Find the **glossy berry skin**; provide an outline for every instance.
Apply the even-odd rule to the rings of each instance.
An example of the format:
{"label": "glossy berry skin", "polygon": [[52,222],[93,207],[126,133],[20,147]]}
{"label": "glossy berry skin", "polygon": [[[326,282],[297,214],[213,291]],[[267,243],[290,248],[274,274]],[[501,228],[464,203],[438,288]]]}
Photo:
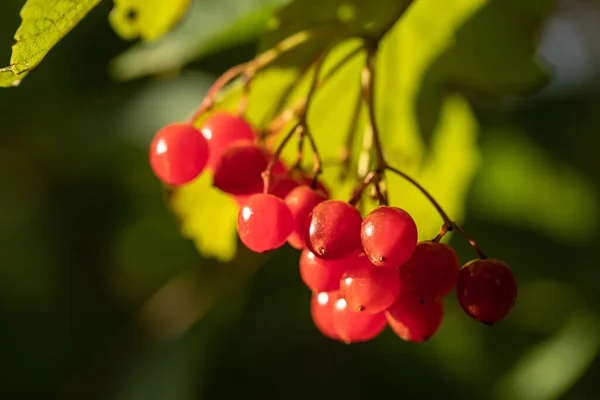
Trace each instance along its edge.
{"label": "glossy berry skin", "polygon": [[516,303],[517,295],[517,284],[514,276],[509,266],[500,260],[496,259],[471,260],[460,270],[457,281],[456,290],[459,303],[465,312],[474,319],[488,325],[493,325],[508,315]]}
{"label": "glossy berry skin", "polygon": [[299,261],[299,269],[302,280],[311,291],[316,292],[338,290],[340,286],[340,279],[349,266],[358,258],[358,254],[354,254],[342,259],[336,260],[324,260],[316,256],[306,248],[301,253]]}
{"label": "glossy berry skin", "polygon": [[442,322],[444,314],[444,309],[442,301],[433,301],[425,303],[421,303],[408,293],[402,291],[392,306],[385,313],[389,325],[394,332],[401,338],[406,341],[415,342],[422,342],[426,341],[436,333]]}
{"label": "glossy berry skin", "polygon": [[361,235],[362,245],[366,254],[374,265],[381,267],[398,267],[406,262],[411,256],[417,244],[418,237],[416,224],[410,215],[405,211],[396,207],[384,206],[380,206],[367,215],[362,223],[361,230]]}
{"label": "glossy berry skin", "polygon": [[275,249],[283,245],[293,228],[293,217],[286,204],[280,199],[273,195],[261,193],[251,196],[240,209],[238,217],[238,234],[242,242],[251,250],[260,253]]}
{"label": "glossy berry skin", "polygon": [[273,194],[278,197],[284,199],[293,189],[297,188],[300,184],[299,182],[291,177],[287,173],[282,175],[274,176],[271,181],[269,191],[269,193]]}
{"label": "glossy berry skin", "polygon": [[431,301],[442,298],[450,292],[455,285],[460,268],[459,261],[453,249],[447,245],[442,243],[429,241],[419,243],[416,247],[410,259],[399,268],[403,289],[412,292],[415,298],[423,302]]}
{"label": "glossy berry skin", "polygon": [[321,258],[329,260],[343,258],[358,250],[361,244],[360,239],[360,228],[362,220],[360,213],[356,208],[348,203],[337,200],[327,200],[320,203],[314,207],[307,224],[305,234],[305,243],[307,248]]}
{"label": "glossy berry skin", "polygon": [[336,332],[333,323],[333,309],[335,304],[340,297],[338,291],[336,291],[313,293],[311,300],[311,315],[313,322],[319,331],[324,335],[335,340],[339,340],[339,337]]}
{"label": "glossy berry skin", "polygon": [[192,125],[181,123],[175,123],[166,126],[159,130],[151,142],[149,154],[149,161],[155,175],[163,182],[170,185],[183,185],[193,180],[202,172],[206,165],[209,155],[209,147],[205,138]]}
{"label": "glossy berry skin", "polygon": [[385,313],[369,314],[362,312],[354,312],[348,306],[345,299],[341,298],[335,302],[333,313],[333,323],[334,329],[340,340],[347,344],[355,342],[362,342],[371,340],[380,334],[387,324]]}
{"label": "glossy berry skin", "polygon": [[215,168],[224,152],[226,152],[232,144],[238,141],[246,141],[253,142],[257,136],[253,128],[244,118],[224,112],[215,112],[208,117],[202,125],[201,132],[208,142],[210,151],[207,167],[211,169]]}
{"label": "glossy berry skin", "polygon": [[[226,151],[222,155],[215,169],[213,180],[214,186],[227,193],[238,196],[246,196],[263,192],[264,185],[262,175],[271,160],[273,156],[267,149],[249,142],[236,142]],[[286,172],[285,166],[278,159],[273,170],[274,174],[282,174]]]}
{"label": "glossy berry skin", "polygon": [[310,218],[310,214],[316,205],[328,199],[325,194],[306,185],[302,185],[295,188],[283,199],[290,209],[295,221],[295,228],[294,230],[288,239],[288,243],[293,247],[300,250],[300,249],[304,248],[306,227]]}
{"label": "glossy berry skin", "polygon": [[381,313],[393,304],[398,296],[401,286],[400,277],[396,268],[381,268],[374,266],[364,254],[355,258],[351,266],[347,268],[340,282],[340,295],[345,298],[348,305],[353,311],[371,314]]}

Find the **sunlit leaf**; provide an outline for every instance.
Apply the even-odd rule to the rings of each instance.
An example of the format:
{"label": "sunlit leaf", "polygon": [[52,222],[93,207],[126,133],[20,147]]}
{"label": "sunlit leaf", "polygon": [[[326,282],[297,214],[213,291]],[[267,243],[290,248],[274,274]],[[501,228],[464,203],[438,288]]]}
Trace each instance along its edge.
{"label": "sunlit leaf", "polygon": [[190,0],[172,0],[168,1],[158,0],[114,0],[115,5],[109,16],[110,22],[115,32],[125,39],[131,40],[139,37],[147,41],[155,40],[168,32],[183,16],[188,7]]}
{"label": "sunlit leaf", "polygon": [[171,194],[170,198],[173,211],[181,222],[182,233],[186,236],[193,239],[201,254],[208,257],[213,257],[222,261],[229,261],[234,257],[237,245],[236,227],[237,223],[237,205],[231,197],[212,187],[212,175],[206,172],[193,182],[176,190]]}
{"label": "sunlit leaf", "polygon": [[256,41],[264,32],[270,17],[277,8],[288,0],[252,0],[241,3],[236,0],[221,0],[217,2],[210,0],[198,0],[193,2],[185,19],[172,31],[159,40],[151,42],[140,42],[113,60],[110,67],[112,73],[117,79],[125,80],[153,74],[158,74],[179,69],[192,61],[228,48]]}
{"label": "sunlit leaf", "polygon": [[[502,1],[464,0],[456,3],[467,4],[473,14],[456,31],[451,40],[451,45],[446,48],[427,69],[422,78],[420,91],[415,104],[420,131],[428,143],[440,118],[443,98],[449,93],[456,92],[472,95],[482,95],[494,97],[523,94],[543,87],[549,80],[547,72],[542,66],[536,56],[539,37],[542,25],[556,4],[557,0],[538,0],[532,1],[510,0]],[[440,29],[440,25],[432,23],[431,15],[437,12],[439,5],[434,2],[419,2],[419,29],[422,35],[428,36]]]}
{"label": "sunlit leaf", "polygon": [[591,182],[571,167],[553,159],[521,132],[501,129],[493,129],[482,144],[485,152],[485,162],[477,180],[474,192],[476,211],[482,214],[485,218],[502,223],[532,229],[562,241],[573,243],[580,243],[594,239],[594,233],[597,229],[598,199]]}
{"label": "sunlit leaf", "polygon": [[13,48],[10,65],[4,68],[0,68],[0,87],[16,86],[26,75],[30,71],[37,66],[49,51],[69,32],[80,22],[82,18],[98,4],[100,0],[28,0],[23,7],[20,14],[22,22],[15,35],[16,42]]}
{"label": "sunlit leaf", "polygon": [[[386,154],[390,163],[419,179],[436,197],[453,218],[460,219],[463,213],[465,196],[478,161],[478,153],[475,143],[477,124],[466,101],[457,95],[449,97],[443,101],[443,120],[434,136],[434,144],[429,150],[420,137],[412,107],[419,87],[418,83],[427,65],[448,46],[453,30],[447,27],[438,31],[435,40],[421,35],[418,14],[409,12],[384,41],[378,58],[376,107]],[[324,160],[335,163],[346,137],[360,88],[360,71],[364,62],[364,54],[358,54],[346,62],[315,95],[308,114],[308,122]],[[322,47],[324,35],[320,35],[303,46],[303,52],[295,53],[259,74],[252,84],[247,117],[255,124],[263,128],[276,114],[279,97],[298,79],[305,55],[318,53]],[[208,190],[204,183],[194,183],[174,191],[174,198],[198,199],[198,202],[172,202],[175,213],[182,222],[185,234],[196,239],[201,251],[210,250],[210,246],[201,240],[210,240],[212,226],[207,218],[222,219],[230,229],[230,243],[236,243],[234,228],[235,207],[227,211],[203,208],[209,206],[201,202]],[[422,238],[431,238],[439,229],[443,221],[422,195],[403,181],[388,174],[391,203],[405,208],[415,215]],[[326,168],[323,177],[336,198],[349,199],[351,187],[356,183],[351,179],[343,184],[337,180],[340,170],[331,166]],[[326,75],[341,60],[354,53],[361,41],[355,39],[339,45],[328,58],[322,75]],[[462,21],[472,8],[459,4],[448,6],[444,15],[431,15],[435,26]],[[365,119],[360,117],[357,130],[359,134],[353,145],[353,161],[350,166],[355,171]],[[293,103],[304,94],[311,73],[300,82],[287,104]],[[233,110],[240,88],[236,88],[222,99],[221,105]],[[282,155],[290,163],[295,158],[295,146],[290,146]],[[307,148],[305,166],[310,166],[310,153]],[[354,15],[359,19],[364,14],[358,9]],[[282,21],[282,27],[287,27],[287,21]],[[294,64],[292,55],[299,57]],[[365,18],[373,17],[366,11]],[[285,8],[280,15],[286,15]]]}

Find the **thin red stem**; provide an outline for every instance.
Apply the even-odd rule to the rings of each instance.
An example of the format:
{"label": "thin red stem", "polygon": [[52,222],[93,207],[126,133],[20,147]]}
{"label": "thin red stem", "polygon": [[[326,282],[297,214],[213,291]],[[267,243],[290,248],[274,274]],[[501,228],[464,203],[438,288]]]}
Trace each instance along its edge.
{"label": "thin red stem", "polygon": [[263,173],[264,193],[268,193],[275,164],[279,159],[284,148],[289,141],[294,135],[299,133],[299,130],[304,129],[300,124],[296,124],[284,137],[280,144],[278,146],[273,154],[273,156],[266,169]]}

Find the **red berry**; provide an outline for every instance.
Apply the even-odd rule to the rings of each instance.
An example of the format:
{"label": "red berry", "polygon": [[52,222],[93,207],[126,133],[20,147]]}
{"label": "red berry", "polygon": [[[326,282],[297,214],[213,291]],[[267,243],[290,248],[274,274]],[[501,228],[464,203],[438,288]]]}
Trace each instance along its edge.
{"label": "red berry", "polygon": [[308,186],[304,185],[295,188],[283,199],[290,209],[295,221],[295,228],[294,230],[288,239],[288,243],[298,250],[304,248],[306,227],[310,218],[310,214],[316,205],[326,200],[326,196],[322,192],[314,190]]}
{"label": "red berry", "polygon": [[395,268],[379,268],[374,266],[363,253],[354,259],[353,259],[343,276],[340,283],[340,295],[345,298],[348,305],[353,311],[374,314],[382,312],[392,305],[396,299],[400,291],[401,284],[398,272]]}
{"label": "red berry", "polygon": [[294,179],[287,174],[283,175],[279,175],[273,177],[270,184],[269,193],[273,194],[278,197],[283,199],[294,189],[299,186],[299,182]]}
{"label": "red berry", "polygon": [[[299,182],[299,185],[306,185],[312,187],[312,186],[314,179],[313,177],[305,173],[296,180]],[[317,190],[325,194],[325,195],[328,199],[330,197],[330,193],[326,186],[325,185],[322,180],[317,180],[316,186],[316,190]]]}
{"label": "red berry", "polygon": [[445,244],[436,242],[421,242],[417,246],[410,259],[400,267],[400,275],[403,289],[411,292],[415,298],[423,302],[431,301],[436,299],[440,299],[449,293],[455,285],[460,268],[459,261],[453,249],[449,246]]}
{"label": "red berry", "polygon": [[339,293],[336,291],[313,293],[311,300],[311,315],[314,323],[318,330],[324,335],[335,340],[340,340],[334,328],[333,321],[333,308],[336,302],[339,298]]}
{"label": "red berry", "polygon": [[150,164],[156,176],[163,182],[170,185],[182,185],[191,181],[197,177],[203,170],[206,165],[209,155],[209,148],[206,139],[192,125],[181,123],[175,123],[163,127],[154,137],[150,146]]}
{"label": "red berry", "polygon": [[409,293],[402,291],[393,305],[385,313],[389,324],[392,330],[401,338],[406,341],[417,342],[424,342],[433,336],[439,328],[443,319],[444,312],[443,303],[440,301],[433,301],[425,303],[421,303]]}
{"label": "red berry", "polygon": [[362,219],[358,210],[353,206],[348,203],[337,200],[326,200],[315,206],[309,218],[305,232],[305,241],[306,247],[318,256],[324,259],[337,259],[345,257],[358,250],[361,244],[360,237],[360,230]]}
{"label": "red berry", "polygon": [[352,311],[348,306],[345,299],[341,298],[335,302],[333,313],[333,326],[340,340],[348,344],[355,342],[361,342],[371,340],[381,333],[387,324],[385,313],[370,314]]}
{"label": "red berry", "polygon": [[[215,168],[213,180],[214,186],[227,193],[235,195],[249,195],[261,193],[264,187],[262,175],[271,160],[273,156],[268,150],[264,148],[249,142],[236,142],[226,151],[222,155],[219,162]],[[274,174],[281,174],[286,172],[284,165],[277,159],[274,170]]]}
{"label": "red berry", "polygon": [[384,206],[380,206],[365,217],[361,227],[361,235],[362,245],[371,262],[377,266],[384,267],[398,267],[406,262],[411,256],[417,244],[418,237],[416,224],[410,215],[405,211],[396,207]]}
{"label": "red berry", "polygon": [[280,199],[273,195],[260,193],[252,196],[246,201],[239,211],[238,220],[238,234],[243,243],[250,249],[256,252],[263,252],[277,248],[283,245],[293,228],[293,217],[286,204]]}
{"label": "red berry", "polygon": [[306,286],[314,292],[318,292],[338,290],[340,286],[340,280],[348,267],[354,262],[358,255],[354,254],[345,258],[337,260],[324,260],[316,256],[307,249],[304,249],[300,255],[299,264],[299,268],[301,277]]}
{"label": "red berry", "polygon": [[509,266],[500,260],[496,259],[471,260],[460,270],[457,281],[456,291],[459,302],[464,311],[474,319],[486,324],[491,325],[499,321],[508,315],[514,306],[517,298],[517,284],[514,276]]}
{"label": "red berry", "polygon": [[237,141],[254,141],[256,137],[254,130],[250,124],[242,117],[233,115],[225,112],[215,112],[206,119],[201,129],[202,134],[208,142],[210,151],[207,167],[212,169],[215,168],[224,152],[227,151],[230,146]]}

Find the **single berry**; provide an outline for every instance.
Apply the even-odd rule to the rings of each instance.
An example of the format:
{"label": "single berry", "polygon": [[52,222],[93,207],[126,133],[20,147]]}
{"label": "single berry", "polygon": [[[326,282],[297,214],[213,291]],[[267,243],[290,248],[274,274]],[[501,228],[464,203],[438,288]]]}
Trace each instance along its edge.
{"label": "single berry", "polygon": [[250,249],[259,253],[274,249],[282,246],[293,229],[293,217],[286,204],[280,199],[273,195],[260,193],[252,196],[246,201],[239,211],[238,220],[238,234],[243,243]]}
{"label": "single berry", "polygon": [[300,250],[300,249],[304,248],[306,227],[308,224],[310,214],[316,205],[326,200],[325,194],[306,185],[302,185],[295,188],[283,199],[290,209],[295,221],[295,228],[294,230],[288,239],[288,243],[293,247]]}
{"label": "single berry", "polygon": [[401,284],[398,272],[395,268],[379,268],[374,266],[364,254],[361,255],[352,260],[352,264],[347,267],[340,283],[340,294],[346,301],[348,305],[353,311],[374,314],[382,312],[392,305],[400,292]]}
{"label": "single berry", "polygon": [[336,291],[313,293],[311,300],[311,314],[313,322],[319,331],[324,335],[335,340],[340,340],[334,328],[333,321],[333,309],[336,302],[339,298],[339,293]]}
{"label": "single berry", "polygon": [[486,324],[491,325],[499,321],[508,315],[514,306],[517,298],[517,284],[514,276],[509,266],[500,260],[496,259],[479,259],[468,262],[460,271],[457,279],[456,290],[459,303],[465,312],[474,319]]}
{"label": "single berry", "polygon": [[191,181],[197,177],[202,172],[206,165],[209,155],[209,147],[205,138],[192,125],[181,123],[175,123],[166,126],[159,130],[151,142],[149,154],[150,164],[155,175],[163,182],[170,185],[182,185]]}
{"label": "single berry", "polygon": [[384,206],[380,206],[365,217],[361,227],[361,235],[362,245],[366,254],[374,265],[382,267],[398,267],[406,262],[411,256],[417,244],[418,237],[416,224],[410,215],[405,211],[396,207]]}
{"label": "single berry", "polygon": [[287,174],[282,175],[273,176],[270,184],[269,193],[273,194],[278,197],[283,199],[294,189],[300,185],[298,181],[294,179]]}
{"label": "single berry", "polygon": [[352,311],[345,299],[341,298],[335,302],[333,313],[333,325],[336,333],[340,340],[347,344],[355,342],[362,342],[371,340],[381,333],[387,324],[385,313],[370,314]]}
{"label": "single berry", "polygon": [[316,256],[307,249],[304,249],[300,256],[299,263],[299,267],[301,278],[308,288],[314,292],[318,292],[338,290],[340,286],[340,280],[346,270],[355,260],[359,255],[353,254],[345,258],[337,260],[324,260]]}
{"label": "single berry", "polygon": [[305,241],[306,247],[318,256],[324,259],[337,259],[345,257],[360,249],[360,230],[362,219],[358,210],[353,206],[348,203],[337,200],[327,200],[320,203],[314,207],[305,228]]}
{"label": "single berry", "polygon": [[425,303],[421,303],[409,293],[402,291],[395,302],[386,312],[387,321],[393,331],[401,338],[406,341],[417,342],[422,342],[426,341],[436,333],[440,326],[443,319],[444,312],[443,303],[440,301],[433,301]]}
{"label": "single berry", "polygon": [[416,247],[410,259],[400,267],[400,275],[403,289],[411,292],[420,302],[425,302],[440,299],[449,293],[455,285],[460,268],[459,261],[453,249],[449,246],[445,244],[437,242],[421,242]]}
{"label": "single berry", "polygon": [[207,167],[213,169],[215,168],[224,152],[226,152],[232,144],[238,141],[247,141],[254,142],[256,135],[253,128],[244,118],[224,112],[215,112],[206,119],[201,128],[201,132],[208,142],[210,151]]}
{"label": "single berry", "polygon": [[[267,149],[249,142],[236,142],[226,151],[222,155],[215,169],[213,180],[214,186],[227,193],[238,196],[250,195],[260,193],[263,191],[264,186],[262,174],[268,166],[273,156]],[[285,167],[278,159],[273,170],[274,174],[281,174],[287,172]]]}

